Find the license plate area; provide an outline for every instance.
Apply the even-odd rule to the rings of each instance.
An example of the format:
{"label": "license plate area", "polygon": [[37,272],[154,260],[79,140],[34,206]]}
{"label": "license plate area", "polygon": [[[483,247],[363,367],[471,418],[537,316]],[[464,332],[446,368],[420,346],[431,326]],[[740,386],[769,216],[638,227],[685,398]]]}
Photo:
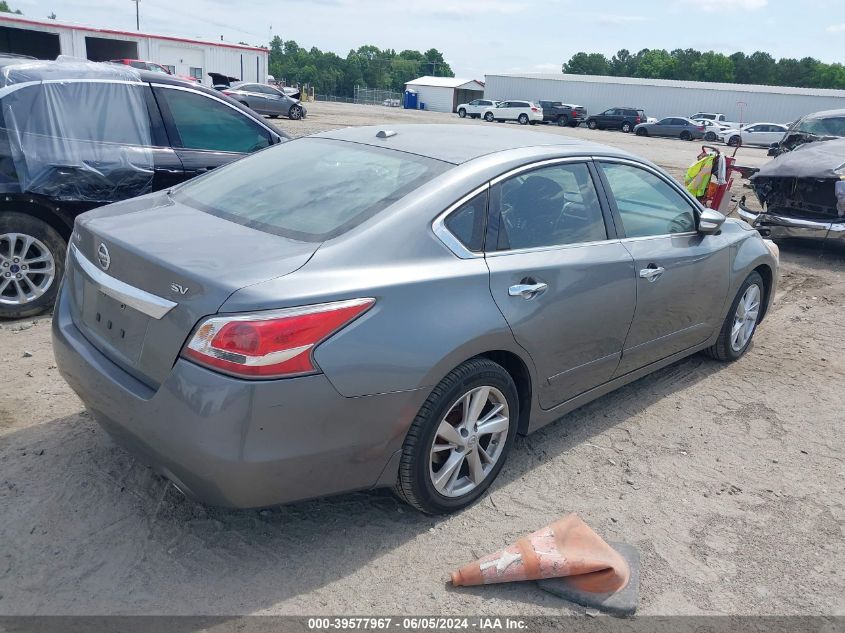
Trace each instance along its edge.
{"label": "license plate area", "polygon": [[133,365],[137,363],[146,336],[149,317],[141,312],[106,295],[86,280],[83,287],[82,319],[85,329],[94,340],[95,345],[108,355],[116,354]]}

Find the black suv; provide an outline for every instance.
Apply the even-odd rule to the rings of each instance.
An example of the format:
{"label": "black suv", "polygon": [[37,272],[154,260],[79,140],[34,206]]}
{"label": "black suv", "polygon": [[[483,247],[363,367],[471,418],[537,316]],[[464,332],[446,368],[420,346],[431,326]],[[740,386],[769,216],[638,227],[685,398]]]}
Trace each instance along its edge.
{"label": "black suv", "polygon": [[268,125],[259,115],[217,91],[159,73],[90,62],[29,62],[21,66],[21,60],[2,59],[0,78],[0,318],[18,318],[38,314],[52,306],[64,268],[65,255],[76,215],[103,205],[169,187],[250,153],[287,140],[286,136]]}
{"label": "black suv", "polygon": [[647,118],[643,110],[629,107],[613,107],[601,113],[589,116],[586,121],[587,126],[591,129],[619,129],[626,133],[631,132],[636,125],[647,122]]}
{"label": "black suv", "polygon": [[576,127],[587,118],[587,110],[582,106],[563,103],[559,101],[552,101],[542,100],[538,102],[543,111],[543,118],[544,122],[555,123],[562,126],[567,126]]}

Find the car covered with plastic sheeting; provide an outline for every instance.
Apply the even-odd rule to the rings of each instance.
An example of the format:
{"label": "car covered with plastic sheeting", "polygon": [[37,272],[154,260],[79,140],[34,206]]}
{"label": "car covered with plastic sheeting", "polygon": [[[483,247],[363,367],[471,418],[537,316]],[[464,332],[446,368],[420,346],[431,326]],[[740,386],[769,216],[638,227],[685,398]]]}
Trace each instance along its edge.
{"label": "car covered with plastic sheeting", "polygon": [[246,154],[286,140],[279,132],[266,124],[260,116],[218,92],[164,74],[139,71],[128,66],[63,59],[54,62],[8,59],[0,63],[0,318],[14,318],[36,315],[52,306],[64,268],[65,253],[75,217],[86,210],[170,187]]}
{"label": "car covered with plastic sheeting", "polygon": [[801,237],[822,240],[833,240],[845,245],[845,138],[807,144],[784,154],[769,162],[751,177],[751,183],[764,211],[757,213],[747,207],[743,197],[738,210],[739,214],[765,236],[776,238]]}

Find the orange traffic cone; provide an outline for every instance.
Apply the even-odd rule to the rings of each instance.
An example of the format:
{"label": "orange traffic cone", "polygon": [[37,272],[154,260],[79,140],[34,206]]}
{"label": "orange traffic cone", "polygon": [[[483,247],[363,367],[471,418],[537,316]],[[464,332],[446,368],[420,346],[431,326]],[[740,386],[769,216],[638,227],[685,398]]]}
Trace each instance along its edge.
{"label": "orange traffic cone", "polygon": [[[599,607],[611,597],[627,588],[632,578],[632,569],[625,557],[610,546],[575,514],[571,514],[517,541],[505,549],[486,556],[451,573],[451,581],[454,586],[467,586],[529,580],[559,579],[552,589],[541,583],[543,588],[573,601]],[[634,612],[630,607],[610,609],[623,613]],[[629,557],[635,564],[638,558],[635,551]],[[553,590],[562,586],[566,591]],[[638,572],[634,578],[638,583]]]}

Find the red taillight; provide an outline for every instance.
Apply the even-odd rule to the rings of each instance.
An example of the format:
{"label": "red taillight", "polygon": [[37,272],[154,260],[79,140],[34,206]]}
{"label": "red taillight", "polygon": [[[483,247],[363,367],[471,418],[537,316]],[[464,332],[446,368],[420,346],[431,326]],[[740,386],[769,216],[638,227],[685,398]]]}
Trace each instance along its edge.
{"label": "red taillight", "polygon": [[635,123],[637,124],[641,123],[641,117],[637,116],[635,119]]}
{"label": "red taillight", "polygon": [[705,131],[705,126],[697,126],[697,129],[700,131]]}
{"label": "red taillight", "polygon": [[533,107],[532,106],[531,111],[535,112],[539,112],[539,109],[535,107]]}
{"label": "red taillight", "polygon": [[245,315],[213,317],[202,322],[182,351],[182,356],[208,367],[218,369],[237,376],[257,378],[284,377],[313,373],[319,371],[313,360],[313,349],[320,343],[350,323],[370,308],[376,302],[371,297]]}
{"label": "red taillight", "polygon": [[571,113],[572,118],[573,117],[577,117],[578,115],[577,111],[573,110]]}
{"label": "red taillight", "polygon": [[222,94],[229,96],[231,96],[232,93],[230,91],[226,90],[221,90]]}

